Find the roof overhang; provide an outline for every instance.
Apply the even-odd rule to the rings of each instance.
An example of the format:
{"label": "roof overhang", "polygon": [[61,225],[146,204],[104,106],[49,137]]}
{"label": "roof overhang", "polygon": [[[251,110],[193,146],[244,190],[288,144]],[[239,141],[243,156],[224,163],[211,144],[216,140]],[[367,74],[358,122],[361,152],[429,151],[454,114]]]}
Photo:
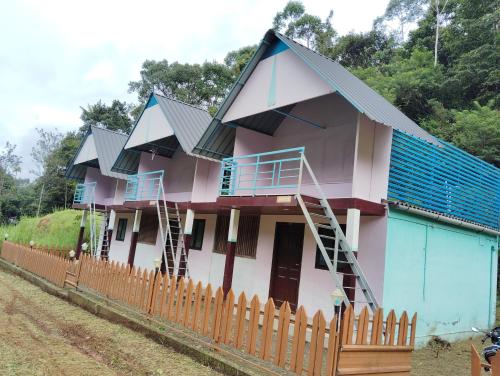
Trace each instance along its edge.
{"label": "roof overhang", "polygon": [[[207,130],[193,149],[194,153],[207,158],[218,160],[233,154],[235,134],[235,127],[240,126],[249,127],[248,123],[254,123],[259,116],[263,117],[262,111],[236,119],[228,115],[251,76],[260,69],[259,64],[265,59],[276,54],[288,54],[292,53],[307,67],[307,71],[314,72],[316,79],[320,79],[324,84],[328,85],[330,92],[336,92],[346,100],[355,108],[377,124],[389,126],[401,130],[439,146],[439,141],[416,124],[380,95],[337,63],[297,43],[273,30],[268,30],[259,46],[222,103]],[[273,94],[271,89],[267,92],[263,92],[261,96],[267,98],[270,109],[273,109]],[[276,127],[277,121],[275,121],[266,128],[260,124],[264,133],[270,134],[270,130]],[[273,72],[268,81],[273,82]],[[290,77],[291,81],[295,77]]]}

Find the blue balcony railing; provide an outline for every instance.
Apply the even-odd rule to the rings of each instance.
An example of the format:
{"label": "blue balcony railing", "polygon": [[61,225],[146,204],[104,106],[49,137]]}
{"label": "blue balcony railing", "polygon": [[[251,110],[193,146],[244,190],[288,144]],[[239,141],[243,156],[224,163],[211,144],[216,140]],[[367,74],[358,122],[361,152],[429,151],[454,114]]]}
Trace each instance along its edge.
{"label": "blue balcony railing", "polygon": [[95,194],[96,182],[91,182],[89,183],[81,183],[76,186],[74,195],[73,204],[91,204],[95,199]]}
{"label": "blue balcony railing", "polygon": [[477,158],[449,144],[443,142],[443,146],[439,147],[399,131],[394,131],[393,136],[388,193],[389,200],[399,201],[425,209],[474,222],[494,228],[499,228],[500,202],[500,169]]}
{"label": "blue balcony railing", "polygon": [[128,175],[124,198],[127,201],[139,201],[158,200],[163,199],[163,183],[164,171],[160,170],[130,175]]}
{"label": "blue balcony railing", "polygon": [[221,161],[220,186],[220,196],[237,195],[254,195],[258,193],[264,193],[268,190],[283,189],[294,189],[300,186],[302,171],[302,160],[304,152],[304,147],[299,147],[295,148],[287,149],[269,152],[226,158]]}

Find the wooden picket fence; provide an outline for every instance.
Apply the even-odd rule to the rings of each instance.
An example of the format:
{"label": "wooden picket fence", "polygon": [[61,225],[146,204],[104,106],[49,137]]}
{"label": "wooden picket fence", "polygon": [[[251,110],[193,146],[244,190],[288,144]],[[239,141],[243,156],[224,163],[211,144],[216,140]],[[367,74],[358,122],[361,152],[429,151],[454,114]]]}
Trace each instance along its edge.
{"label": "wooden picket fence", "polygon": [[29,271],[51,282],[60,287],[63,287],[66,276],[66,271],[74,267],[69,260],[55,253],[40,249],[32,249],[28,246],[15,244],[10,242],[4,241],[3,243],[1,257],[17,266]]}
{"label": "wooden picket fence", "polygon": [[[492,364],[490,365],[482,361],[482,360],[474,345],[471,345],[471,376],[480,376],[485,375],[496,376],[500,376],[500,355],[496,355],[493,359]],[[489,369],[490,372],[487,373],[484,368]]]}
{"label": "wooden picket fence", "polygon": [[[77,285],[91,289],[106,297],[128,305],[148,314],[186,328],[209,340],[216,346],[228,346],[300,375],[388,375],[395,376],[410,375],[411,365],[411,353],[414,347],[417,315],[410,320],[405,311],[398,319],[392,310],[386,317],[380,308],[371,317],[366,307],[356,316],[351,306],[347,307],[340,321],[336,314],[330,322],[326,320],[320,309],[310,319],[302,305],[294,314],[286,301],[278,310],[271,298],[262,304],[256,295],[250,299],[242,292],[237,298],[231,289],[225,298],[222,289],[191,280],[162,274],[113,262],[107,262],[83,255],[76,267],[63,259],[7,243],[2,252],[2,257],[13,263],[17,253],[31,253],[35,257],[51,258],[56,266],[64,262],[75,276]],[[49,273],[57,274],[57,282],[62,278],[58,267],[44,265],[52,271],[26,269],[45,277]]]}

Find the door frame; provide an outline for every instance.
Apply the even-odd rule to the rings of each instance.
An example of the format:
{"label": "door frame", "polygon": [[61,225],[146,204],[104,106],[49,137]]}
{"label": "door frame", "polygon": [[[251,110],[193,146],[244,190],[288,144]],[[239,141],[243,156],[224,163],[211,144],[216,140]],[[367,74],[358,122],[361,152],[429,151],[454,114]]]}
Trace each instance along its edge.
{"label": "door frame", "polygon": [[[277,241],[278,239],[277,234],[278,224],[294,224],[303,226],[303,230],[302,245],[299,250],[300,254],[300,263],[298,279],[298,285],[297,289],[299,290],[300,286],[301,274],[303,258],[304,243],[305,233],[305,223],[299,222],[294,222],[277,221],[275,224],[274,238],[273,245],[273,253],[269,287],[268,298],[272,298],[272,293],[274,285],[276,278],[275,278],[277,270]],[[297,308],[298,306],[299,291],[297,291]]]}

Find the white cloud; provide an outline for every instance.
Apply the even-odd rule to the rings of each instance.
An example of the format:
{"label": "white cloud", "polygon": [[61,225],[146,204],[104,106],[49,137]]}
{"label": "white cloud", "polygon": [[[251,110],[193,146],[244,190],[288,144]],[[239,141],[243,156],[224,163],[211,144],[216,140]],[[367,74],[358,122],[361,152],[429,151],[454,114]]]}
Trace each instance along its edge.
{"label": "white cloud", "polygon": [[65,109],[42,104],[38,104],[31,107],[30,112],[33,116],[34,124],[50,126],[63,127],[72,127],[80,122],[79,116],[79,112],[72,112]]}
{"label": "white cloud", "polygon": [[[19,144],[19,150],[29,151],[34,143],[34,127],[57,127],[61,130],[77,129],[80,125],[80,107],[93,103],[100,99],[108,103],[113,99],[135,102],[136,96],[127,92],[129,81],[138,79],[142,62],[147,59],[164,59],[190,63],[216,59],[221,61],[227,52],[243,46],[258,43],[271,25],[274,15],[285,6],[287,0],[190,0],[176,1],[154,0],[143,2],[128,0],[74,0],[21,0],[17,1],[0,1],[0,114],[0,146],[8,140]],[[333,26],[342,35],[352,30],[365,31],[370,29],[374,18],[383,13],[388,0],[303,0],[308,12],[325,18],[331,8],[334,12]],[[24,157],[26,170],[29,170],[29,152]]]}
{"label": "white cloud", "polygon": [[102,61],[92,66],[92,67],[84,76],[85,80],[90,81],[102,81],[109,82],[113,80],[115,71],[113,63],[110,61]]}

